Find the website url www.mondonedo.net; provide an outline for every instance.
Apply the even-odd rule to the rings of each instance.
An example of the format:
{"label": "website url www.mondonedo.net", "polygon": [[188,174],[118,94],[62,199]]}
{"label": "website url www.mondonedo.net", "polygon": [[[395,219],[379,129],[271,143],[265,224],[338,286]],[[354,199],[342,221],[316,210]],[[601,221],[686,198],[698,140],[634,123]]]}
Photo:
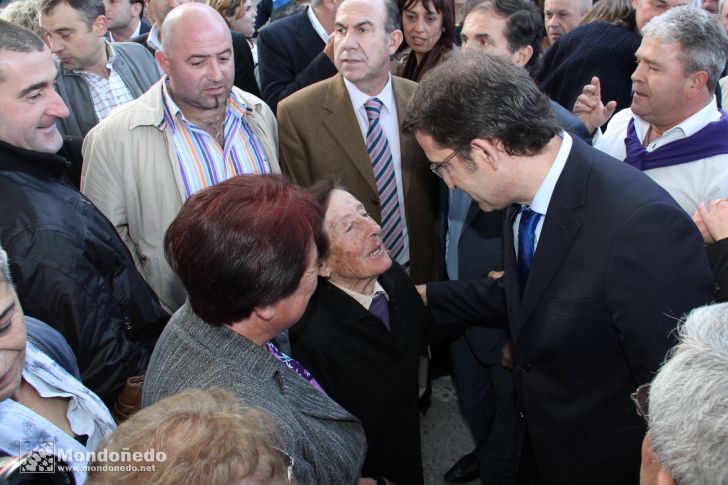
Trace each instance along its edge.
{"label": "website url www.mondonedo.net", "polygon": [[85,473],[94,472],[154,472],[156,466],[155,464],[149,465],[142,465],[128,464],[124,465],[116,464],[91,465],[77,466],[71,466],[63,464],[56,464],[58,470],[72,472],[87,472]]}

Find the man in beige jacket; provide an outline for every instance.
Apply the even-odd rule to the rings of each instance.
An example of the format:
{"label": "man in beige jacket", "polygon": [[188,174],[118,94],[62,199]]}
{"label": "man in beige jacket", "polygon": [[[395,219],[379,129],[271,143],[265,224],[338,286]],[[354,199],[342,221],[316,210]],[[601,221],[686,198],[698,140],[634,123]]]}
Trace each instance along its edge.
{"label": "man in beige jacket", "polygon": [[174,312],[184,301],[186,292],[166,262],[163,250],[164,233],[186,199],[195,192],[233,176],[245,174],[279,173],[277,148],[278,140],[276,122],[272,112],[261,99],[233,87],[234,65],[230,31],[220,15],[204,4],[188,3],[174,9],[163,23],[163,50],[157,52],[155,57],[167,75],[138,99],[115,111],[86,135],[83,150],[85,164],[82,175],[82,190],[111,221],[129,248],[138,267],[167,309]]}

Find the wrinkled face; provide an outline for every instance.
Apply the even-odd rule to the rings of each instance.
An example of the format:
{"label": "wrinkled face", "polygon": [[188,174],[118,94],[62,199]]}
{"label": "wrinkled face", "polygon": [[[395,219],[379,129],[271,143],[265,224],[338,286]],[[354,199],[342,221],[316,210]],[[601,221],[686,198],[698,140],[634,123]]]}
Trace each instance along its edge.
{"label": "wrinkled face", "polygon": [[637,25],[640,30],[653,18],[678,5],[686,5],[688,0],[631,0],[633,8],[635,9],[636,21]]}
{"label": "wrinkled face", "polygon": [[26,334],[23,313],[13,288],[5,281],[4,277],[0,276],[0,403],[12,396],[20,386],[25,355]]}
{"label": "wrinkled face", "polygon": [[644,37],[636,54],[638,65],[632,76],[634,84],[634,93],[631,108],[634,113],[658,127],[671,127],[683,120],[682,111],[687,95],[690,79],[685,73],[683,63],[680,58],[682,49],[679,43],[664,43],[652,37]]}
{"label": "wrinkled face", "polygon": [[465,163],[457,154],[448,159],[453,154],[453,150],[438,145],[431,136],[420,132],[415,132],[415,136],[430,162],[438,164],[444,160],[448,161],[442,167],[441,173],[444,181],[450,189],[458,188],[466,192],[479,206],[483,211],[488,212],[501,209],[517,201],[513,188],[517,186],[517,182],[504,165],[499,166],[498,170],[494,170],[484,151],[475,148],[471,150],[472,163]]}
{"label": "wrinkled face", "polygon": [[403,11],[402,20],[404,36],[407,43],[416,54],[425,54],[431,50],[440,39],[443,32],[443,21],[441,13],[436,11],[428,12],[423,5],[421,1],[417,1],[414,5]]}
{"label": "wrinkled face", "polygon": [[330,275],[332,281],[345,287],[353,289],[360,287],[359,283],[377,277],[389,269],[392,263],[381,239],[381,228],[369,215],[362,204],[351,193],[336,188],[331,194],[325,216],[324,229],[330,242],[330,249],[326,260],[321,263],[321,274]]}
{"label": "wrinkled face", "polygon": [[401,42],[402,31],[396,30],[388,35],[385,31],[385,7],[381,1],[347,0],[337,10],[334,34],[334,50],[335,64],[339,72],[362,91],[371,95],[378,94],[386,83],[389,75],[389,60]]}
{"label": "wrinkled face", "polygon": [[61,147],[63,140],[56,126],[56,121],[69,115],[68,109],[53,87],[57,74],[57,70],[48,48],[44,47],[43,51],[27,53],[4,51],[0,54],[0,72],[5,81],[0,83],[0,140],[20,148],[47,153],[56,153]]}
{"label": "wrinkled face", "polygon": [[290,327],[300,319],[304,312],[312,295],[316,289],[318,280],[318,256],[315,244],[312,239],[309,245],[309,250],[306,268],[298,286],[292,294],[276,302],[276,315],[279,329],[276,333]]}
{"label": "wrinkled face", "polygon": [[481,52],[493,54],[508,58],[512,58],[512,54],[510,50],[508,41],[504,35],[507,18],[497,15],[491,11],[473,11],[466,16],[461,32],[462,46],[463,49],[473,49]]}
{"label": "wrinkled face", "polygon": [[40,25],[44,32],[44,39],[52,51],[58,58],[66,69],[73,70],[86,70],[105,61],[105,47],[102,38],[106,31],[106,21],[104,16],[100,16],[88,27],[80,12],[65,3],[60,3],[48,14],[40,13]]}
{"label": "wrinkled face", "polygon": [[130,26],[132,20],[139,17],[141,10],[141,4],[138,3],[132,4],[130,0],[104,0],[106,15],[109,22],[108,25],[108,29],[112,31]]}
{"label": "wrinkled face", "polygon": [[579,25],[586,12],[580,11],[580,0],[545,0],[544,7],[544,21],[549,41],[552,45],[559,38]]}
{"label": "wrinkled face", "polygon": [[728,4],[728,0],[724,2],[721,10],[719,14],[719,18],[721,25],[726,33],[728,34],[728,8],[726,8],[726,4]]}
{"label": "wrinkled face", "polygon": [[237,7],[233,16],[226,19],[228,22],[231,30],[242,33],[244,35],[249,38],[253,36],[255,29],[255,20],[257,16],[256,10],[253,6],[251,0],[247,0]]}
{"label": "wrinkled face", "polygon": [[181,22],[176,25],[175,40],[166,52],[158,51],[156,55],[160,65],[169,78],[169,92],[184,113],[186,108],[198,110],[215,110],[224,105],[232,89],[234,77],[234,65],[231,33],[221,18],[219,22],[208,22],[201,24],[199,29],[185,29]]}

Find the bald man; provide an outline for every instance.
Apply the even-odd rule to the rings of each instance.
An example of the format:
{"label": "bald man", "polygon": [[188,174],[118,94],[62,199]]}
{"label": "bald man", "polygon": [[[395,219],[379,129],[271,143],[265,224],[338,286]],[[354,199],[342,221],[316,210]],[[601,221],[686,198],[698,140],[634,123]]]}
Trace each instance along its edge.
{"label": "bald man", "polygon": [[279,173],[277,146],[278,140],[276,122],[272,112],[262,100],[233,86],[234,65],[230,30],[220,15],[206,4],[186,3],[172,10],[162,25],[162,49],[154,54],[166,75],[144,95],[113,113],[86,136],[83,148],[85,165],[82,175],[82,190],[112,222],[130,250],[139,268],[166,308],[173,311],[183,304],[186,295],[182,285],[166,263],[163,251],[163,236],[169,224],[189,196],[206,187],[240,174]]}

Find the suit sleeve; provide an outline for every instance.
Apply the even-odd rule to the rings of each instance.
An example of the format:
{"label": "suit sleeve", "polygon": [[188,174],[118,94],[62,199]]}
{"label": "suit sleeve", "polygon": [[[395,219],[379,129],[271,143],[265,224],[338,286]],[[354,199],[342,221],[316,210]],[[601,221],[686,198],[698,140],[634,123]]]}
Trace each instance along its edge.
{"label": "suit sleeve", "polygon": [[433,323],[435,327],[449,326],[466,322],[479,322],[480,325],[490,327],[505,327],[507,322],[505,292],[503,287],[502,278],[495,280],[485,277],[475,279],[435,282],[427,283],[427,294],[428,306],[433,318]]}
{"label": "suit sleeve", "polygon": [[233,32],[232,34],[235,66],[235,74],[234,85],[244,91],[260,97],[260,91],[255,77],[254,68],[254,62],[251,50],[247,40],[244,35]]}
{"label": "suit sleeve", "polygon": [[283,174],[288,176],[295,182],[301,186],[306,187],[313,183],[313,178],[310,169],[309,157],[306,151],[306,144],[300,135],[296,127],[295,121],[290,115],[288,108],[286,104],[282,104],[279,108],[278,119],[279,129],[279,153],[281,170]]}
{"label": "suit sleeve", "polygon": [[259,72],[261,80],[263,98],[275,113],[278,103],[282,99],[304,87],[332,76],[337,72],[336,68],[329,58],[322,51],[300,72],[296,73],[291,58],[292,53],[285,49],[279,37],[265,28],[259,33],[258,40]]}
{"label": "suit sleeve", "polygon": [[[625,220],[613,243],[605,277],[606,303],[622,345],[628,366],[636,384],[650,382],[654,376],[652,371],[660,366],[667,352],[675,343],[674,330],[678,321],[692,309],[710,302],[712,298],[712,277],[699,232],[687,214],[677,206],[663,203],[652,203],[641,207]],[[659,247],[654,245],[656,239],[660,241]]]}

